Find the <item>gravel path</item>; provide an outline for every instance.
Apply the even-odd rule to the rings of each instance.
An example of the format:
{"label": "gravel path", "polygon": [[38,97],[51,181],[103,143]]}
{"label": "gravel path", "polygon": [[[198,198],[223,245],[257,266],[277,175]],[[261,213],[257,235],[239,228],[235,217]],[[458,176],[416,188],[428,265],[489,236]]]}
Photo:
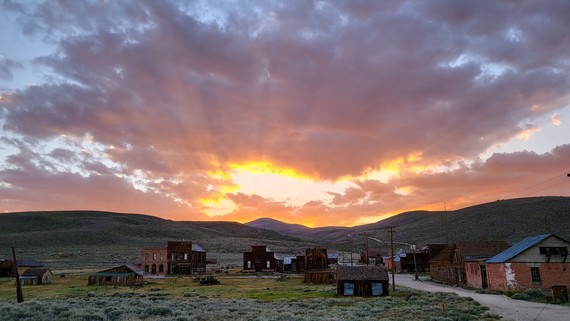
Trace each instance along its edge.
{"label": "gravel path", "polygon": [[413,275],[401,274],[396,274],[396,286],[403,286],[424,291],[433,292],[454,292],[463,297],[470,297],[481,304],[490,308],[490,312],[502,316],[504,320],[519,321],[561,321],[570,320],[570,307],[561,306],[552,304],[537,303],[519,300],[515,300],[505,296],[501,295],[481,294],[474,291],[456,287],[446,286],[427,281],[415,281]]}

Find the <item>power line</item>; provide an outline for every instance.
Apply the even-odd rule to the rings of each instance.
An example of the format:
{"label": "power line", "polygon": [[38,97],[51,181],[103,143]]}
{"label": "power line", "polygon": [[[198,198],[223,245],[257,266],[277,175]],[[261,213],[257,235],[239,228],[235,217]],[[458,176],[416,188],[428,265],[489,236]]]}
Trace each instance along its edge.
{"label": "power line", "polygon": [[564,180],[553,185],[542,186],[553,181],[561,178],[566,176],[570,177],[570,173],[565,172],[552,177],[547,179],[526,187],[520,189],[510,193],[506,194],[505,198],[511,198],[514,196],[522,197],[523,196],[529,196],[535,193],[552,188],[553,187],[563,184],[567,182],[567,180]]}

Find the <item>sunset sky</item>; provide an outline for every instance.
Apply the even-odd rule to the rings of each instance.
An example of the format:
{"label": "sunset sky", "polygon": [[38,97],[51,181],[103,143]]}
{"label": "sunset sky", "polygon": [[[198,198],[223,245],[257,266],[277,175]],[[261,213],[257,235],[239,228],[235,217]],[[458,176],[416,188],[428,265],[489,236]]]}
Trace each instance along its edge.
{"label": "sunset sky", "polygon": [[409,210],[451,210],[501,199],[546,195],[570,196],[570,21],[570,1],[310,1],[306,0],[260,1],[31,1],[3,0],[0,4],[0,212],[48,210],[95,210],[148,214],[175,220],[225,220],[247,222],[264,216],[309,226],[356,225],[373,222]]}

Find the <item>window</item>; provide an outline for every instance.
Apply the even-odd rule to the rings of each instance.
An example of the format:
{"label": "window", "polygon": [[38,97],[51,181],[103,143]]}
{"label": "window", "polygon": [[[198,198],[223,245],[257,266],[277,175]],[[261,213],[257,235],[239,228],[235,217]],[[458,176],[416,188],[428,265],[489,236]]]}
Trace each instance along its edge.
{"label": "window", "polygon": [[271,263],[268,259],[268,261],[266,261],[266,267],[268,270],[271,266]]}
{"label": "window", "polygon": [[383,294],[383,290],[382,285],[381,283],[372,283],[372,295],[375,296],[381,296]]}
{"label": "window", "polygon": [[147,273],[149,272],[149,265],[148,264],[144,266],[144,270],[146,274]]}
{"label": "window", "polygon": [[248,260],[247,263],[247,269],[251,269],[252,267],[252,261]]}
{"label": "window", "polygon": [[164,272],[164,268],[163,264],[160,264],[159,267],[159,273],[163,273]]}
{"label": "window", "polygon": [[541,282],[539,268],[537,267],[531,267],[530,270],[531,270],[531,274],[532,282],[537,283]]}
{"label": "window", "polygon": [[354,294],[354,283],[346,282],[344,284],[344,289],[343,294],[346,296],[353,296]]}
{"label": "window", "polygon": [[188,260],[188,254],[186,253],[184,253],[184,260]]}
{"label": "window", "polygon": [[153,261],[156,261],[157,255],[156,257],[156,253],[153,253]]}
{"label": "window", "polygon": [[161,263],[164,259],[164,253],[161,253],[160,256],[160,261]]}
{"label": "window", "polygon": [[149,253],[145,253],[145,262],[148,262],[149,260]]}

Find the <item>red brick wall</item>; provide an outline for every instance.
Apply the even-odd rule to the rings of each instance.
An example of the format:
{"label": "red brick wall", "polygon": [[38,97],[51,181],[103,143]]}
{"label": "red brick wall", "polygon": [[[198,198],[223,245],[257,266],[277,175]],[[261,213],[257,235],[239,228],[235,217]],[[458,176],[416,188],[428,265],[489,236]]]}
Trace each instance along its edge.
{"label": "red brick wall", "polygon": [[480,262],[468,262],[465,264],[466,270],[466,285],[470,287],[478,288],[482,288],[483,287],[482,282],[482,277],[481,273]]}
{"label": "red brick wall", "polygon": [[141,267],[145,273],[152,274],[158,274],[163,275],[167,274],[167,248],[143,248],[141,255]]}
{"label": "red brick wall", "polygon": [[[500,263],[488,263],[487,268],[489,280],[489,288],[495,290],[501,291],[514,290],[522,290],[531,288],[550,289],[555,285],[564,285],[570,288],[570,263],[510,263],[510,275],[513,276],[514,282],[507,282],[508,264]],[[530,267],[538,267],[541,281],[537,283],[532,282],[531,271]]]}

